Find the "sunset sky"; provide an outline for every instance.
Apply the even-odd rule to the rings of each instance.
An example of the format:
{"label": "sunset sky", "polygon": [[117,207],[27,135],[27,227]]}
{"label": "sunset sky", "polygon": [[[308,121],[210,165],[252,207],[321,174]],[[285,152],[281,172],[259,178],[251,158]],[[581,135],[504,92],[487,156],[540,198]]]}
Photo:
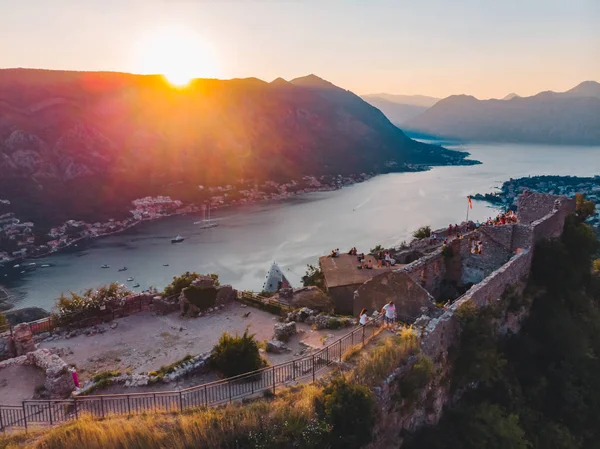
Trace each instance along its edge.
{"label": "sunset sky", "polygon": [[472,94],[479,98],[500,97],[512,92],[527,96],[543,90],[564,91],[585,80],[600,80],[600,0],[317,0],[0,0],[0,67],[35,67],[52,69],[103,70],[149,73],[171,72],[172,78],[183,82],[187,77],[256,77],[269,81],[279,76],[288,79],[312,73],[359,94],[382,92],[439,96],[462,93]]}

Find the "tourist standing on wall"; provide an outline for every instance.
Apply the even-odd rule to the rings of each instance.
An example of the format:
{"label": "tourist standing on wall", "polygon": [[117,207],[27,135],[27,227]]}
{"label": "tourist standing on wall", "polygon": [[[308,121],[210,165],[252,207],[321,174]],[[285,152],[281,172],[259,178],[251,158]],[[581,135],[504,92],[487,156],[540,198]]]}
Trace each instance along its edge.
{"label": "tourist standing on wall", "polygon": [[393,301],[390,301],[390,302],[383,306],[381,313],[384,314],[384,322],[386,327],[391,328],[391,326],[395,323],[396,317],[396,312],[395,305]]}

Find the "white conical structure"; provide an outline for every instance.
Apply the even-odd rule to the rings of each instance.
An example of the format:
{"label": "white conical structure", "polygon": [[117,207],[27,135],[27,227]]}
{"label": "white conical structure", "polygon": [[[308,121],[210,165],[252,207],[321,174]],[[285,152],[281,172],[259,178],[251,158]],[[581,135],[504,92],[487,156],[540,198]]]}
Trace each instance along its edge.
{"label": "white conical structure", "polygon": [[263,286],[263,291],[272,293],[277,292],[281,288],[287,288],[291,287],[291,285],[282,272],[279,266],[274,262],[273,263],[266,277],[266,280]]}

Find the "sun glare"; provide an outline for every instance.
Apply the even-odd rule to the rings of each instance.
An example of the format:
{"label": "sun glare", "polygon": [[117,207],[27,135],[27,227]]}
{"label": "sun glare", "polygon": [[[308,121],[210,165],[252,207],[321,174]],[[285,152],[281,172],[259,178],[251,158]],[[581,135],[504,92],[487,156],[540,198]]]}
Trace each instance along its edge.
{"label": "sun glare", "polygon": [[218,77],[216,60],[210,47],[207,42],[194,33],[175,29],[170,29],[155,33],[144,41],[139,50],[141,57],[141,72],[151,74],[162,74],[173,85],[177,87],[183,87],[189,84],[192,79]]}

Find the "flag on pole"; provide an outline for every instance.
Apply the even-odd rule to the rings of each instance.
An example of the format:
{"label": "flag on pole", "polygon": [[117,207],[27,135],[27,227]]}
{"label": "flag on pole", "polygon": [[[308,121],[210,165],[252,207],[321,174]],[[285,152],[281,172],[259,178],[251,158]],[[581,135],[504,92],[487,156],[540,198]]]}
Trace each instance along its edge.
{"label": "flag on pole", "polygon": [[468,204],[470,209],[474,208],[473,207],[472,202],[470,195],[468,197]]}

